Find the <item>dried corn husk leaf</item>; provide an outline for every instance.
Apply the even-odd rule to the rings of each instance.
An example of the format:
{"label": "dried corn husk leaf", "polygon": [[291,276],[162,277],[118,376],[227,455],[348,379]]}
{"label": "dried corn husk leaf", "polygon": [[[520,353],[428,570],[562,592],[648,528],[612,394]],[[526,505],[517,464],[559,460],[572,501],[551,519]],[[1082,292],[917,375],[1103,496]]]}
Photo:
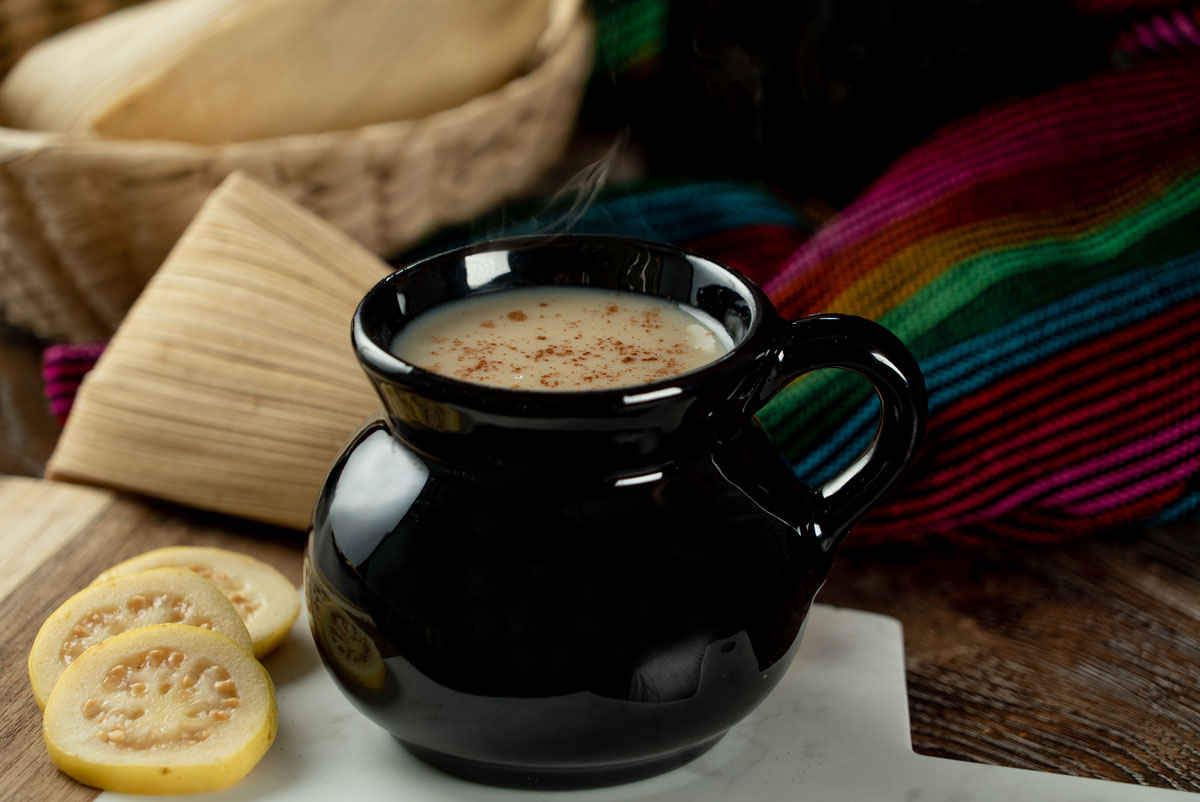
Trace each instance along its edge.
{"label": "dried corn husk leaf", "polygon": [[352,128],[377,122],[417,118],[454,106],[499,87],[526,66],[550,19],[546,0],[155,0],[77,27],[37,45],[16,64],[0,90],[0,105],[6,118],[17,127],[128,138],[156,138],[201,143],[217,143]]}
{"label": "dried corn husk leaf", "polygon": [[49,478],[108,486],[299,529],[305,528],[324,475],[345,440],[379,403],[357,363],[350,346],[350,322],[359,299],[389,268],[343,234],[263,185],[235,172],[213,193],[127,316],[82,387],[46,471]]}
{"label": "dried corn husk leaf", "polygon": [[94,133],[93,123],[112,103],[114,98],[133,91],[137,81],[150,79],[154,64],[167,64],[186,51],[201,33],[237,8],[241,0],[170,1],[166,2],[147,2],[77,26],[40,42],[19,60],[0,87],[0,108],[7,123],[23,128],[80,133]]}

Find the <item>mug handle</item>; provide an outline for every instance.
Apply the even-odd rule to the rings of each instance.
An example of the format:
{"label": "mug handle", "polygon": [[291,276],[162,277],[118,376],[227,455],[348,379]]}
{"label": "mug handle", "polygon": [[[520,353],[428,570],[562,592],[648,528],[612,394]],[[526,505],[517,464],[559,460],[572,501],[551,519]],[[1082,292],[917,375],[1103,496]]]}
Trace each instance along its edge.
{"label": "mug handle", "polygon": [[883,406],[878,426],[871,444],[849,467],[814,491],[811,512],[814,532],[823,551],[834,551],[847,532],[887,493],[911,461],[924,432],[927,409],[925,381],[915,359],[904,344],[883,326],[861,317],[837,314],[816,314],[786,324],[771,369],[749,414],[758,410],[795,378],[811,371],[828,368],[844,368],[864,376],[873,386]]}

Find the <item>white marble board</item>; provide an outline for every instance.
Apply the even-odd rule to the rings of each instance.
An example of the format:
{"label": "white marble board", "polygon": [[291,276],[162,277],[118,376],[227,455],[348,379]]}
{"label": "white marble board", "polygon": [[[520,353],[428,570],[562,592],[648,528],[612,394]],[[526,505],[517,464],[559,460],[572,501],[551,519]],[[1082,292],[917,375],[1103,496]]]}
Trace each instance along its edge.
{"label": "white marble board", "polygon": [[[878,615],[816,604],[795,664],[766,701],[711,750],[686,766],[666,774],[625,785],[581,791],[522,791],[477,785],[446,776],[411,757],[388,734],[367,721],[345,700],[321,665],[302,614],[284,645],[266,663],[276,684],[280,714],[279,737],[265,758],[246,779],[232,788],[200,797],[207,802],[327,802],[334,800],[409,802],[508,802],[519,799],[552,802],[701,802],[733,800],[740,802],[1026,802],[1200,802],[1198,794],[920,756],[911,747],[900,622]],[[141,802],[145,797],[103,793],[100,802]]]}

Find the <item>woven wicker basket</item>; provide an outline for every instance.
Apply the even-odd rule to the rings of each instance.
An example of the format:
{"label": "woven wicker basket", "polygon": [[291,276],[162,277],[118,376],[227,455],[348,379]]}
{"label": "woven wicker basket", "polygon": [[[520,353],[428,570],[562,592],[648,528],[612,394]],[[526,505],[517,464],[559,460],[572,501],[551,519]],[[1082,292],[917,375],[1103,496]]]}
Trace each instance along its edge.
{"label": "woven wicker basket", "polygon": [[[556,0],[554,21],[534,66],[502,87],[458,107],[417,120],[377,124],[351,130],[212,146],[160,141],[115,140],[0,128],[0,317],[47,340],[77,341],[109,336],[211,191],[233,170],[245,171],[340,228],[374,253],[387,256],[411,244],[438,226],[464,221],[528,187],[562,155],[571,134],[591,66],[593,26],[578,0]],[[7,70],[19,55],[45,36],[128,3],[112,0],[0,0],[0,71]]]}

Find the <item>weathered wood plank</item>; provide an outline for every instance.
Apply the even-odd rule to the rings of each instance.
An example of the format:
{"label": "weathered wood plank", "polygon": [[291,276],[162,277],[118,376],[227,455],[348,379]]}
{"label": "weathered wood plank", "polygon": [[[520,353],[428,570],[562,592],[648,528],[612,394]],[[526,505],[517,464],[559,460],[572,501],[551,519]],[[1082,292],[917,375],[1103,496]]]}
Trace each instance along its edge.
{"label": "weathered wood plank", "polygon": [[904,622],[913,745],[922,754],[1200,792],[1200,526],[1188,525],[1119,534],[1054,547],[1004,546],[980,550],[928,545],[844,552],[819,600],[893,615]]}

